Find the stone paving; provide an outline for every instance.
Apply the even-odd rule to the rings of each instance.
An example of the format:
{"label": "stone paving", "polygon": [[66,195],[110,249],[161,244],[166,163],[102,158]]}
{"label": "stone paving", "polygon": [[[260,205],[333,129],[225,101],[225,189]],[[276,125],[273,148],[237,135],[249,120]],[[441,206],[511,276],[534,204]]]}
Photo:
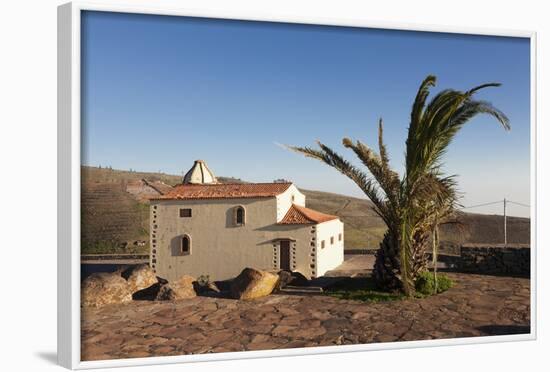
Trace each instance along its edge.
{"label": "stone paving", "polygon": [[272,349],[383,342],[526,333],[530,331],[530,279],[450,273],[457,285],[443,294],[423,299],[413,299],[393,302],[371,303],[343,300],[321,295],[304,296],[274,295],[251,301],[238,301],[229,299],[202,297],[175,302],[159,302],[137,301],[122,305],[109,305],[102,308],[83,308],[82,313],[81,360],[92,360]]}

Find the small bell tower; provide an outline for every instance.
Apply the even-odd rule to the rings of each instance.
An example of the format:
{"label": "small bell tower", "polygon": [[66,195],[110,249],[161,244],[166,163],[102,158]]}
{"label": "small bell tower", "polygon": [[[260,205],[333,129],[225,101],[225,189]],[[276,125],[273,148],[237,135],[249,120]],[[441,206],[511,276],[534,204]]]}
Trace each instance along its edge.
{"label": "small bell tower", "polygon": [[183,184],[218,184],[218,181],[213,173],[208,167],[205,161],[201,160],[195,160],[194,164],[188,172],[184,176],[182,180]]}

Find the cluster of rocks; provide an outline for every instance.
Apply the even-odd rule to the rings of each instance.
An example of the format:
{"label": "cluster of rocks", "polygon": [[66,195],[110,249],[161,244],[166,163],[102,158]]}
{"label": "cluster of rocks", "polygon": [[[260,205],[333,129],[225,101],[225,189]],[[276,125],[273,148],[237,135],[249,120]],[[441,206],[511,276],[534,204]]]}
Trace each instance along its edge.
{"label": "cluster of rocks", "polygon": [[183,276],[177,280],[169,283],[167,281],[157,277],[154,272],[147,264],[144,264],[111,273],[94,273],[83,280],[81,287],[81,302],[83,306],[99,307],[104,305],[130,302],[134,299],[139,300],[143,299],[154,300],[177,300],[195,297],[196,294],[193,283],[195,279],[189,276]]}
{"label": "cluster of rocks", "polygon": [[[110,304],[126,303],[135,300],[170,301],[183,300],[210,293],[222,294],[220,290],[214,282],[203,283],[188,275],[183,275],[179,279],[169,282],[162,278],[157,277],[154,272],[147,264],[143,264],[112,273],[94,273],[83,280],[81,287],[81,305],[89,307],[99,307]],[[301,273],[282,271],[275,273],[246,267],[236,278],[232,280],[226,292],[226,296],[240,300],[248,300],[266,296],[283,288],[288,285],[307,285],[307,279]]]}

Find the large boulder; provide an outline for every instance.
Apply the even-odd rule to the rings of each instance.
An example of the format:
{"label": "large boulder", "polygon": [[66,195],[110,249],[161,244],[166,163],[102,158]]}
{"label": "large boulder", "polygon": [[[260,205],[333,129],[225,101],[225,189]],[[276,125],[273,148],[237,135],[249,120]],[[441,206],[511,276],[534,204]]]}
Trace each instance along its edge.
{"label": "large boulder", "polygon": [[109,304],[115,304],[124,303],[132,301],[132,294],[126,280],[117,273],[94,273],[87,277],[81,284],[81,304],[84,306],[100,307]]}
{"label": "large boulder", "polygon": [[262,297],[271,294],[276,287],[280,277],[276,274],[251,268],[245,268],[233,281],[230,288],[231,296],[236,299],[247,300]]}
{"label": "large boulder", "polygon": [[132,266],[123,271],[121,275],[127,280],[131,293],[135,293],[136,292],[150,287],[158,282],[155,272],[150,268],[148,264],[140,264],[142,265]]}
{"label": "large boulder", "polygon": [[160,301],[189,299],[197,296],[194,288],[194,284],[195,280],[192,276],[185,275],[174,281],[162,284],[156,296],[155,300]]}

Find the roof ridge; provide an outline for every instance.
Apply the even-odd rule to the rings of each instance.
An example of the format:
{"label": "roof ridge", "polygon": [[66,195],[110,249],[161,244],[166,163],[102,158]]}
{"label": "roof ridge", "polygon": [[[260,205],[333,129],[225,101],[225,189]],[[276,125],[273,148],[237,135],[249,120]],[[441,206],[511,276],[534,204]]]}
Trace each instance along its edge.
{"label": "roof ridge", "polygon": [[282,220],[277,223],[282,224],[305,224],[309,223],[316,224],[325,222],[340,218],[338,216],[326,214],[309,208],[292,203]]}
{"label": "roof ridge", "polygon": [[293,208],[297,210],[303,217],[312,222],[317,222],[311,218],[307,213],[305,213],[304,209],[308,210],[307,209],[305,206],[303,207],[293,203],[292,204],[290,208]]}
{"label": "roof ridge", "polygon": [[228,183],[206,184],[188,184],[180,183],[173,187],[184,186],[202,186],[200,187],[209,186],[216,186],[218,187],[228,185],[291,185],[294,183],[292,182],[232,182]]}
{"label": "roof ridge", "polygon": [[147,179],[143,178],[140,180],[142,181],[146,184],[145,185],[150,187],[159,193],[159,194],[164,195],[164,194],[165,193],[160,190],[150,182]]}
{"label": "roof ridge", "polygon": [[294,203],[292,205],[296,207],[302,211],[300,212],[307,212],[309,211],[327,216],[339,218],[338,216],[322,212],[316,210],[303,206],[298,205]]}
{"label": "roof ridge", "polygon": [[180,184],[176,186],[168,193],[163,197],[157,199],[201,199],[234,198],[269,197],[275,197],[287,192],[292,183],[235,183],[231,184]]}

